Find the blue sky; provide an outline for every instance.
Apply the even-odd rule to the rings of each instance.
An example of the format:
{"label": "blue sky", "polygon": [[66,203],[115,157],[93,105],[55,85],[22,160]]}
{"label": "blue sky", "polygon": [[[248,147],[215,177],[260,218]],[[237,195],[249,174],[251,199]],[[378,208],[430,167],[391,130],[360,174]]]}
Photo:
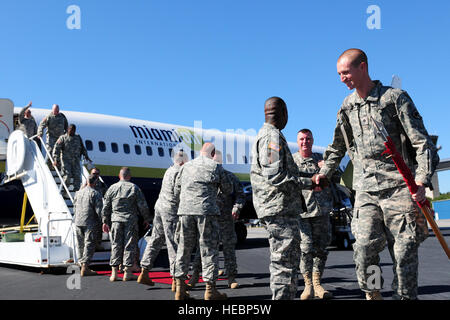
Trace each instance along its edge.
{"label": "blue sky", "polygon": [[[336,71],[336,59],[346,48],[357,47],[368,53],[371,78],[390,84],[393,73],[402,77],[403,89],[408,91],[423,117],[429,133],[439,135],[440,158],[450,158],[450,137],[446,74],[450,73],[449,45],[450,23],[450,1],[367,1],[361,0],[331,1],[199,0],[185,1],[119,0],[39,0],[2,0],[0,4],[0,80],[1,96],[13,100],[18,107],[32,100],[35,107],[44,108],[58,102],[61,109],[102,113],[191,126],[200,119],[204,128],[258,130],[264,121],[263,106],[265,99],[275,95],[283,98],[288,105],[289,121],[284,133],[288,140],[294,141],[298,129],[308,127],[314,132],[316,145],[326,146],[332,139],[337,110],[349,91],[339,80]],[[72,15],[65,11],[71,4],[80,7],[80,29],[68,29],[66,22]],[[366,24],[374,12],[366,13],[371,4],[379,7],[381,29],[369,29]],[[439,174],[441,192],[450,192],[450,172]]]}

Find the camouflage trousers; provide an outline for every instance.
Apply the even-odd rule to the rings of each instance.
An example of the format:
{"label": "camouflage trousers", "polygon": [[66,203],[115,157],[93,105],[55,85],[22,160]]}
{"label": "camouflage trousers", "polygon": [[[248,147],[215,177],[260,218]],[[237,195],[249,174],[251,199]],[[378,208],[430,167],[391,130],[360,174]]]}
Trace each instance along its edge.
{"label": "camouflage trousers", "polygon": [[177,243],[175,243],[175,232],[178,220],[178,215],[171,215],[167,213],[162,214],[159,210],[155,209],[155,215],[153,220],[153,224],[151,236],[149,238],[141,260],[141,267],[147,270],[151,270],[160,251],[164,244],[166,244],[168,254],[170,275],[174,275],[175,271],[175,261],[177,249]]}
{"label": "camouflage trousers", "polygon": [[[235,231],[234,221],[231,217],[224,217],[220,216],[218,219],[220,231],[219,238],[222,244],[224,260],[224,266],[228,277],[236,276],[237,272],[237,266],[235,249],[237,241],[237,237]],[[192,265],[194,273],[201,273],[201,260],[199,246],[197,249]]]}
{"label": "camouflage trousers", "polygon": [[70,180],[72,177],[73,181],[73,191],[77,191],[80,189],[81,181],[81,172],[80,159],[64,159],[63,157],[61,169],[62,171],[62,177],[67,187],[69,188],[70,184]]}
{"label": "camouflage trousers", "polygon": [[179,217],[179,239],[175,265],[175,277],[186,281],[192,252],[198,240],[202,265],[202,274],[204,282],[212,282],[216,281],[218,277],[219,261],[219,250],[218,246],[219,238],[219,232],[218,217],[210,215],[204,216],[185,215]]}
{"label": "camouflage trousers", "polygon": [[[51,158],[47,159],[47,164],[50,169],[51,171],[53,167],[53,166],[51,163],[53,152],[54,147],[58,138],[59,137],[54,138],[47,135],[45,146],[48,151],[50,155],[50,157]],[[44,150],[44,157],[46,157],[46,154]],[[54,159],[52,160],[56,160],[58,159]]]}
{"label": "camouflage trousers", "polygon": [[[360,288],[366,292],[380,290],[383,285],[383,280],[379,266],[380,259],[379,254],[387,244],[393,263],[394,279],[392,285],[394,292],[394,297],[409,299],[417,299],[418,277],[418,248],[420,243],[425,240],[428,235],[427,223],[422,213],[412,199],[409,190],[405,187],[389,189],[377,192],[357,192],[355,200],[355,212],[351,225],[356,241],[353,245],[356,268],[356,273]],[[378,278],[374,276],[376,270],[379,274]]]}
{"label": "camouflage trousers", "polygon": [[97,241],[97,236],[96,228],[99,226],[96,225],[92,226],[75,226],[75,230],[77,245],[77,250],[78,262],[82,264],[89,264],[95,252],[96,245]]}
{"label": "camouflage trousers", "polygon": [[300,218],[300,223],[299,223],[301,238],[301,242],[300,246],[301,250],[300,267],[301,274],[316,272],[323,274],[328,254],[327,247],[330,243],[331,239],[331,227],[329,215],[324,215],[320,216],[307,218]]}
{"label": "camouflage trousers", "polygon": [[298,271],[298,267],[300,256],[300,242],[299,215],[294,216],[269,216],[261,219],[262,223],[269,234],[270,256],[270,287],[272,291],[272,300],[294,300],[297,291]]}
{"label": "camouflage trousers", "polygon": [[138,230],[137,223],[134,221],[130,222],[112,222],[111,231],[111,251],[110,266],[117,267],[121,264],[125,267],[132,267],[135,261],[138,247]]}

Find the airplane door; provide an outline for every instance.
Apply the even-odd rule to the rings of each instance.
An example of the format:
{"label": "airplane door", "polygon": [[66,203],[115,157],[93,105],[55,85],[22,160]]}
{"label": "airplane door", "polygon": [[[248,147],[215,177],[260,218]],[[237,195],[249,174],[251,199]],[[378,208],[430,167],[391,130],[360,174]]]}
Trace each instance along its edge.
{"label": "airplane door", "polygon": [[7,147],[7,143],[10,133],[14,130],[13,123],[14,105],[12,101],[8,99],[0,99],[0,160],[6,159]]}

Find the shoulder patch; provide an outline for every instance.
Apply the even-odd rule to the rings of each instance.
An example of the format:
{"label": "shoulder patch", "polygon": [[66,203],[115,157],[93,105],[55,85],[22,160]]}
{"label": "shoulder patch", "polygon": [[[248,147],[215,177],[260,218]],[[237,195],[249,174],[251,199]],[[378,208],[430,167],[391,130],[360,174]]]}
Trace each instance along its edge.
{"label": "shoulder patch", "polygon": [[280,146],[277,144],[273,142],[270,142],[268,148],[274,150],[278,152],[280,151]]}

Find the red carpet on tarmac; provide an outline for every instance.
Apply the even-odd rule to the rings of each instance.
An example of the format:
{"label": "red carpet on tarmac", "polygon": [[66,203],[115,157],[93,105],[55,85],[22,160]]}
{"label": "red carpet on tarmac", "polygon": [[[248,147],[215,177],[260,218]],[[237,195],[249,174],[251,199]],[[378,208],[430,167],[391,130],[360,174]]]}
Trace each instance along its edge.
{"label": "red carpet on tarmac", "polygon": [[[172,278],[169,272],[150,272],[149,275],[150,278],[153,282],[165,284],[172,284]],[[111,274],[111,270],[107,270],[109,271],[96,271],[99,275],[110,276]],[[119,272],[118,275],[119,278],[123,278],[123,272]],[[139,276],[140,272],[136,273],[133,273],[134,275]],[[202,278],[200,276],[199,283],[203,282]],[[226,279],[218,279],[218,281],[224,280]],[[188,280],[185,281],[188,282]]]}

